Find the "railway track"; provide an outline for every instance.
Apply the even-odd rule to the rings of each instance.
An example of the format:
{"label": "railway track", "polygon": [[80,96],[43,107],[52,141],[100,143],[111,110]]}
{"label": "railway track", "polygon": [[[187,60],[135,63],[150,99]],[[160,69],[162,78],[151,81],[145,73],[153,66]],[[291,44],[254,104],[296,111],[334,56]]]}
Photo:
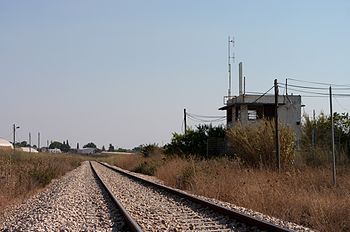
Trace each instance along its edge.
{"label": "railway track", "polygon": [[149,181],[128,173],[104,163],[90,162],[91,167],[97,178],[102,184],[118,207],[126,221],[128,226],[131,231],[292,231],[253,217],[196,197],[175,189]]}

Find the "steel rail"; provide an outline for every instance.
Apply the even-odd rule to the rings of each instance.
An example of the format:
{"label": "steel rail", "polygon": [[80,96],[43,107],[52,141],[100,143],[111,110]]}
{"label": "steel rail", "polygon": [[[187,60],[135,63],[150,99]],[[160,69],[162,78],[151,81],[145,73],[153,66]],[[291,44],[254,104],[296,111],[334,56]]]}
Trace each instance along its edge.
{"label": "steel rail", "polygon": [[95,176],[102,185],[112,200],[116,205],[118,209],[121,213],[124,218],[129,229],[134,232],[143,232],[143,231],[136,221],[134,220],[123,206],[120,201],[116,198],[112,192],[98,174],[92,164],[89,160],[90,166]]}
{"label": "steel rail", "polygon": [[250,226],[255,227],[261,230],[271,231],[276,232],[291,232],[294,230],[287,229],[264,220],[256,218],[251,216],[223,206],[217,204],[194,196],[178,190],[159,184],[153,182],[139,177],[129,173],[116,168],[106,163],[96,161],[104,166],[125,176],[140,182],[146,183],[158,189],[161,189],[165,191],[192,201],[201,205],[209,208],[216,212],[234,219],[243,223]]}

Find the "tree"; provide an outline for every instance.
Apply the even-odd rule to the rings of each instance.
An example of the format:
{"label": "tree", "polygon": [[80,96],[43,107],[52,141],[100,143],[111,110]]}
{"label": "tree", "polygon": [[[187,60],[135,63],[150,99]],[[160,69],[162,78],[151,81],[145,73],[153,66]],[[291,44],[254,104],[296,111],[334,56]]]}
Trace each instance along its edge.
{"label": "tree", "polygon": [[26,142],[28,141],[23,141],[19,143],[16,143],[16,146],[19,147],[29,147],[30,145]]}
{"label": "tree", "polygon": [[83,146],[83,148],[97,148],[97,146],[92,142],[89,143]]}
{"label": "tree", "polygon": [[[211,125],[199,125],[194,129],[188,129],[186,133],[184,134],[173,133],[173,136],[170,144],[165,145],[165,149],[166,153],[170,154],[187,155],[193,155],[206,156],[207,152],[208,146],[207,146],[209,138],[214,139],[212,138],[224,140],[225,136],[225,132],[226,133],[225,129],[221,126],[214,127],[210,124]],[[214,156],[219,154],[214,154],[220,152],[213,152],[208,156]]]}
{"label": "tree", "polygon": [[59,141],[53,141],[55,142],[51,142],[50,146],[49,144],[49,149],[59,149],[63,152],[68,152],[70,150],[70,146],[67,144],[66,143],[64,140],[63,143],[57,142]]}
{"label": "tree", "polygon": [[102,151],[105,151],[105,146],[102,146]]}
{"label": "tree", "polygon": [[109,144],[108,152],[109,150],[109,152],[113,152],[114,150],[114,146],[111,144]]}
{"label": "tree", "polygon": [[49,149],[61,149],[61,148],[63,144],[57,141],[53,141],[55,142],[51,142],[50,146],[49,144]]}

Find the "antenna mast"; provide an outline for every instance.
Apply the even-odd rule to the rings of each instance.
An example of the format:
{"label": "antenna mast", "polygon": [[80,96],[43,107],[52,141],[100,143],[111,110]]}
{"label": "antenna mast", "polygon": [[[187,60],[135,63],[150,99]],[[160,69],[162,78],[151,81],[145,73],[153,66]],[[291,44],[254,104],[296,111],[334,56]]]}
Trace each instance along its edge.
{"label": "antenna mast", "polygon": [[234,63],[234,54],[232,51],[232,57],[231,54],[231,43],[233,48],[234,46],[234,37],[230,38],[230,35],[228,38],[228,68],[229,82],[228,97],[231,97],[231,82],[232,84],[231,77],[231,58]]}

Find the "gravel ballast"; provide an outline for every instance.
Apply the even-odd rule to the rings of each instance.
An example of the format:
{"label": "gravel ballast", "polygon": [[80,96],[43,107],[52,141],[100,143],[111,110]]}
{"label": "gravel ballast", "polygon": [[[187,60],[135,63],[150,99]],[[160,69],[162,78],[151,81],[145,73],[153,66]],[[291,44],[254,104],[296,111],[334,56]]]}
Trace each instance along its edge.
{"label": "gravel ballast", "polygon": [[23,203],[4,213],[0,220],[0,230],[3,231],[125,231],[125,226],[124,221],[107,195],[96,180],[88,162],[84,162],[81,166],[62,177],[53,181],[43,192],[34,196]]}
{"label": "gravel ballast", "polygon": [[[294,223],[282,220],[278,218],[272,217],[253,210],[242,207],[237,206],[233,204],[215,199],[197,195],[185,192],[185,191],[169,187],[170,188],[202,199],[213,203],[233,210],[254,217],[271,223],[287,229],[293,231],[297,231],[310,232],[315,231],[311,229]],[[157,184],[164,185],[162,181],[158,179],[153,176],[148,176],[141,174],[122,169],[118,167],[107,164],[106,165],[118,170],[122,172],[124,172],[142,179],[153,182]]]}
{"label": "gravel ballast", "polygon": [[208,208],[173,194],[155,188],[146,184],[135,181],[107,168],[100,164],[94,162],[93,165],[98,174],[123,205],[130,214],[145,231],[260,231],[253,227],[249,227],[226,216],[217,213]]}

